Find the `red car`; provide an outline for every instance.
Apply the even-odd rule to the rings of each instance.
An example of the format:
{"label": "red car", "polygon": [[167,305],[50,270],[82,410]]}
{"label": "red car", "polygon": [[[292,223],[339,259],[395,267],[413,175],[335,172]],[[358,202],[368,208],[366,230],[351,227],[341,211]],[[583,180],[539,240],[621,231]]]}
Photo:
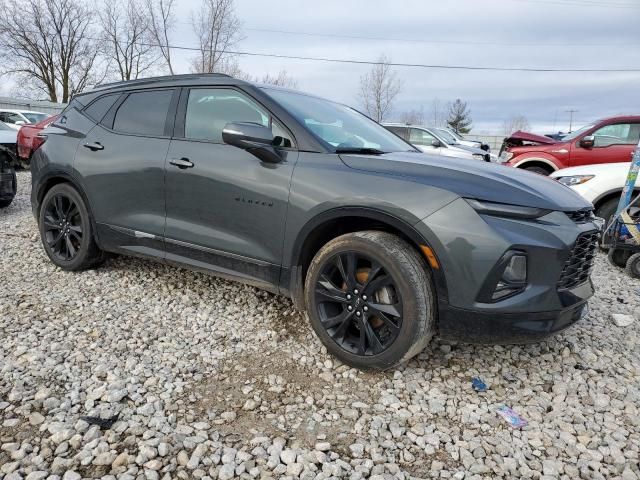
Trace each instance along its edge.
{"label": "red car", "polygon": [[44,142],[38,138],[38,134],[46,127],[58,118],[58,115],[54,115],[46,118],[38,123],[34,124],[26,124],[22,126],[18,132],[17,139],[17,150],[18,156],[22,162],[29,163],[32,153]]}
{"label": "red car", "polygon": [[620,162],[629,162],[640,139],[640,116],[618,116],[597,121],[565,136],[560,140],[519,131],[504,140],[500,153],[500,162],[506,165],[521,168],[541,174],[548,175],[556,170],[564,168],[583,165]]}

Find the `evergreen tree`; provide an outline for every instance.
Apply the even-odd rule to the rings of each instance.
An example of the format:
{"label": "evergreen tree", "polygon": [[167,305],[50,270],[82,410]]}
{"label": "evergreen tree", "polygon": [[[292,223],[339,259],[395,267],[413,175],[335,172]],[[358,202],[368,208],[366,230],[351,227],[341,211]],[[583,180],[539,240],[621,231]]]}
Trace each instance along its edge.
{"label": "evergreen tree", "polygon": [[449,116],[447,123],[453,130],[460,134],[468,134],[471,130],[472,120],[470,116],[470,112],[467,108],[467,103],[462,101],[461,99],[456,99],[454,103],[449,106]]}

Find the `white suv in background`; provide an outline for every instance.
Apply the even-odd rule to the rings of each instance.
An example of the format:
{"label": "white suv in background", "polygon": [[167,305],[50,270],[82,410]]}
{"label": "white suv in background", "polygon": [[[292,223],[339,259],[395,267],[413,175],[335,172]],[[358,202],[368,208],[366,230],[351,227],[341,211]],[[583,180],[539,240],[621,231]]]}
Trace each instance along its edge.
{"label": "white suv in background", "polygon": [[[568,186],[594,205],[596,215],[605,219],[605,225],[608,225],[610,219],[615,213],[623,187],[624,187],[630,166],[630,162],[617,163],[595,164],[567,168],[555,171],[549,176]],[[640,184],[637,184],[634,196],[640,193]]]}
{"label": "white suv in background", "polygon": [[0,109],[0,120],[10,127],[18,131],[23,124],[34,124],[39,122],[50,116],[49,114],[41,112],[25,110]]}

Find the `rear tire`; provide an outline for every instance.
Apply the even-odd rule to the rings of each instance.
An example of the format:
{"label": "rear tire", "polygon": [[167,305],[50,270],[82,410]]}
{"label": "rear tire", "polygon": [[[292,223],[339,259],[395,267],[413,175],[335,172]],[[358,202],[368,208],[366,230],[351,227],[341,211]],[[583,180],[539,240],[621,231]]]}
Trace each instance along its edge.
{"label": "rear tire", "polygon": [[421,256],[407,242],[390,233],[375,231],[361,231],[340,236],[327,243],[316,255],[312,261],[306,277],[304,297],[307,315],[314,330],[329,352],[348,365],[362,369],[388,369],[415,356],[428,344],[435,332],[436,309],[435,292],[430,272]]}
{"label": "rear tire", "polygon": [[[609,200],[598,207],[595,213],[598,217],[605,219],[605,229],[609,224],[610,220],[612,219],[615,214],[619,200],[615,198]],[[611,244],[612,236],[610,233],[607,233],[602,235],[600,239],[599,244],[600,249],[604,251],[608,251],[609,249],[607,245]]]}
{"label": "rear tire", "polygon": [[65,183],[54,186],[45,194],[39,214],[39,227],[42,243],[46,253],[53,263],[64,270],[73,271],[82,270],[96,266],[104,261],[105,255],[98,247],[95,241],[91,219],[82,197],[72,185]]}

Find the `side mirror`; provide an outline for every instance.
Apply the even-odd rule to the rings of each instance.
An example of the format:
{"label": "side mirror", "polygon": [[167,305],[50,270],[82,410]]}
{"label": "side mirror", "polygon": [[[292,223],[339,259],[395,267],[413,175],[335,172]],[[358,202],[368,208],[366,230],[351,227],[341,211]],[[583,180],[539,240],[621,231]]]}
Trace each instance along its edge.
{"label": "side mirror", "polygon": [[442,144],[438,139],[433,139],[431,143],[432,146],[436,148],[439,148],[443,145]]}
{"label": "side mirror", "polygon": [[269,163],[278,163],[282,161],[282,157],[276,151],[273,146],[274,136],[272,132],[268,127],[248,122],[235,122],[226,124],[222,132],[222,138],[225,143],[247,151],[263,161]]}
{"label": "side mirror", "polygon": [[585,148],[589,149],[594,147],[595,143],[595,138],[593,135],[589,135],[584,137],[580,140],[580,147]]}
{"label": "side mirror", "polygon": [[25,125],[26,123],[26,122],[22,120],[19,120],[14,123],[14,124],[20,126]]}

